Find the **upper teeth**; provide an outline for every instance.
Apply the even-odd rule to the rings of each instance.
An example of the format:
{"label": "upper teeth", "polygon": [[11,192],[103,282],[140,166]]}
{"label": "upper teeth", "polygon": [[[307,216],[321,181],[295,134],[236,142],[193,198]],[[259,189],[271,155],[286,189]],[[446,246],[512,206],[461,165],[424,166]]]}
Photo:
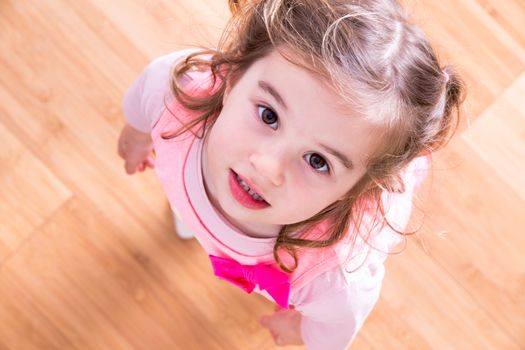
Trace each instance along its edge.
{"label": "upper teeth", "polygon": [[265,200],[254,191],[238,176],[237,175],[237,179],[242,188],[249,193],[252,197],[253,198],[258,201],[263,201]]}

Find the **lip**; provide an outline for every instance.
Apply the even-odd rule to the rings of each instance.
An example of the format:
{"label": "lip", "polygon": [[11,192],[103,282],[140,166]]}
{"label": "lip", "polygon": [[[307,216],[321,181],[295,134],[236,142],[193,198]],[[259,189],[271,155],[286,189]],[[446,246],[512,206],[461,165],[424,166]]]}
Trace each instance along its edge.
{"label": "lip", "polygon": [[263,209],[271,205],[265,201],[262,202],[256,201],[241,187],[237,180],[237,175],[251,188],[258,193],[261,193],[254,187],[252,187],[252,183],[248,181],[243,177],[234,172],[231,168],[230,170],[229,179],[229,186],[233,197],[242,205],[247,208],[252,209]]}

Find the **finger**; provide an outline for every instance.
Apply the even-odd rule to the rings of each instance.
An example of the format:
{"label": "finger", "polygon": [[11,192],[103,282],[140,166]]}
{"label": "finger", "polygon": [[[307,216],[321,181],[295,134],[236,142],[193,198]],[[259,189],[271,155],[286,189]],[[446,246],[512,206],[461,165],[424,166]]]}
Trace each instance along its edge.
{"label": "finger", "polygon": [[123,140],[122,135],[121,135],[118,140],[117,145],[117,150],[119,155],[124,158],[126,152],[127,146],[125,141]]}
{"label": "finger", "polygon": [[117,152],[118,154],[121,158],[125,158],[125,151],[123,146],[119,143],[117,148]]}
{"label": "finger", "polygon": [[144,163],[140,163],[137,168],[137,169],[139,172],[143,172],[145,169],[145,165]]}
{"label": "finger", "polygon": [[267,316],[262,316],[260,319],[260,323],[262,327],[268,328],[269,324],[269,317]]}
{"label": "finger", "polygon": [[271,335],[274,342],[277,343],[277,339],[280,339],[280,335],[275,331],[270,329],[269,331]]}
{"label": "finger", "polygon": [[277,336],[276,338],[275,336],[275,341],[276,345],[284,345],[284,343],[283,339],[279,336]]}
{"label": "finger", "polygon": [[126,160],[126,170],[128,174],[132,174],[139,170],[140,164],[144,163],[142,158],[141,158],[139,154],[132,154],[128,156]]}
{"label": "finger", "polygon": [[272,338],[277,345],[282,345],[282,339],[278,332],[279,331],[277,331],[273,329],[273,325],[271,323],[271,317],[267,316],[263,316],[260,320],[260,323],[263,328],[267,328],[270,333],[272,337]]}
{"label": "finger", "polygon": [[137,166],[131,163],[132,162],[127,161],[125,164],[125,169],[128,175],[129,173],[130,175],[135,173]]}
{"label": "finger", "polygon": [[145,162],[146,162],[146,166],[150,168],[154,168],[154,164],[155,162],[153,158],[149,156],[148,156]]}

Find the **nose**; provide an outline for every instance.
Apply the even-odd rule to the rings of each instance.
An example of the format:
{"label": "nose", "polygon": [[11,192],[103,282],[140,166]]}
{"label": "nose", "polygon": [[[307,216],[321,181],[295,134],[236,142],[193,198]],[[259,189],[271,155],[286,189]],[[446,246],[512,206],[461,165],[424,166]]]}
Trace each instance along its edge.
{"label": "nose", "polygon": [[264,153],[254,153],[250,155],[249,160],[252,166],[256,169],[257,173],[266,178],[275,186],[280,186],[284,181],[283,169],[282,162],[283,164],[282,157],[272,152],[268,152]]}

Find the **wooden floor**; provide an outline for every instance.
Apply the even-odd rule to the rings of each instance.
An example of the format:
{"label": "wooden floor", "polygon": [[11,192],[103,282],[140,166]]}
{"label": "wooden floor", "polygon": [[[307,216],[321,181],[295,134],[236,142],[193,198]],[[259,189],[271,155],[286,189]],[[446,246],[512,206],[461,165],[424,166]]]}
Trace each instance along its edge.
{"label": "wooden floor", "polygon": [[[167,203],[153,172],[128,177],[116,152],[116,141],[123,122],[121,96],[147,62],[158,55],[195,44],[214,45],[228,14],[224,0],[191,1],[131,0],[0,0],[0,265],[0,349],[18,350],[33,349],[155,350],[174,349],[275,349],[269,334],[257,326],[258,317],[271,312],[272,306],[261,297],[245,295],[238,289],[213,277],[206,255],[195,241],[179,241],[174,234]],[[465,123],[448,149],[436,155],[433,178],[426,183],[419,206],[427,213],[425,226],[402,254],[390,257],[380,300],[351,349],[525,349],[525,210],[525,3],[521,0],[412,0],[409,6],[438,49],[442,59],[457,64],[469,84]]]}

